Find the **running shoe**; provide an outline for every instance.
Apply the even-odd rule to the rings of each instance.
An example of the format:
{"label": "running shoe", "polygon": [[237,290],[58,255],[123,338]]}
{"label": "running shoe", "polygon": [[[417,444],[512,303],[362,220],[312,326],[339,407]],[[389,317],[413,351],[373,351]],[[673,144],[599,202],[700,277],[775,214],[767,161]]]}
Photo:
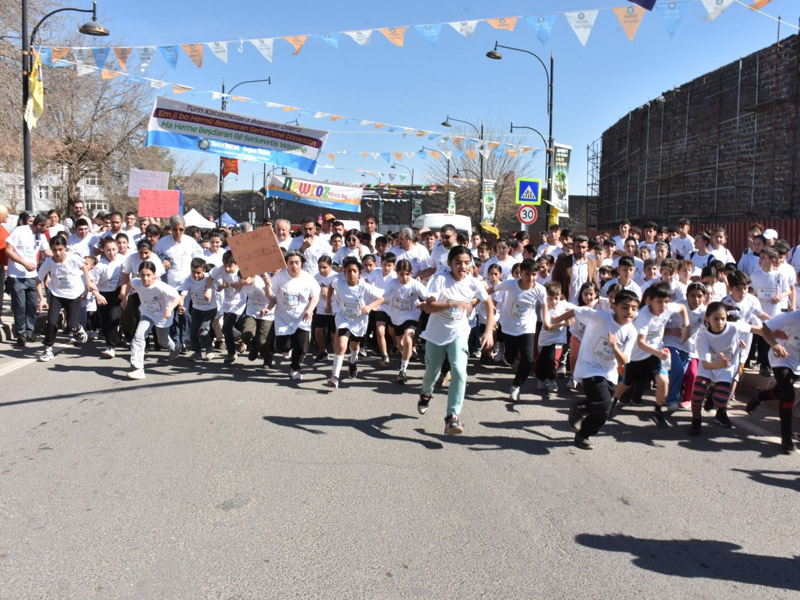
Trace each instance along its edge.
{"label": "running shoe", "polygon": [[174,345],[173,347],[170,351],[168,355],[168,360],[172,361],[173,360],[177,359],[180,355],[180,346],[178,345]]}
{"label": "running shoe", "polygon": [[82,328],[84,327],[79,327],[74,334],[74,338],[78,344],[83,344],[89,340],[87,332]]}
{"label": "running shoe", "polygon": [[400,370],[397,379],[397,383],[400,384],[405,384],[408,380],[409,379],[405,370]]}
{"label": "running shoe", "polygon": [[383,355],[381,359],[380,365],[383,369],[388,367],[390,363],[389,356],[387,355]]}
{"label": "running shoe", "polygon": [[146,378],[144,369],[134,369],[134,370],[127,372],[127,378],[134,380],[142,380]]}
{"label": "running shoe", "polygon": [[701,435],[701,423],[700,419],[692,419],[690,427],[688,431],[688,435],[696,437]]}
{"label": "running shoe", "polygon": [[512,385],[510,391],[509,398],[512,402],[516,402],[519,400],[520,392],[520,387]]}
{"label": "running shoe", "polygon": [[749,414],[754,413],[757,408],[762,402],[759,396],[762,390],[760,387],[756,387],[754,391],[753,396],[749,402],[745,405],[745,411]]}
{"label": "running shoe", "polygon": [[422,416],[427,412],[431,398],[431,394],[420,394],[418,403],[417,405],[418,411]]}
{"label": "running shoe", "polygon": [[315,357],[314,362],[316,363],[325,362],[329,360],[329,356],[327,352],[321,352]]}
{"label": "running shoe", "polygon": [[567,388],[570,391],[577,391],[578,387],[578,385],[577,381],[573,378],[572,378],[568,381]]}
{"label": "running shoe", "polygon": [[51,360],[55,357],[51,347],[45,347],[43,351],[39,354],[38,361],[41,362],[46,362]]}
{"label": "running shoe", "polygon": [[209,360],[209,361],[214,359],[216,355],[214,352],[209,350],[204,353],[203,357],[205,360]]}
{"label": "running shoe", "polygon": [[255,361],[258,356],[259,350],[257,345],[253,344],[251,348],[248,351],[248,361]]}
{"label": "running shoe", "polygon": [[782,452],[785,454],[794,454],[797,452],[797,448],[792,440],[790,439],[783,440],[781,446]]}
{"label": "running shoe", "polygon": [[331,376],[329,380],[326,382],[326,386],[334,389],[339,387],[339,380],[336,376]]}
{"label": "running shoe", "polygon": [[732,428],[733,424],[729,418],[725,409],[718,409],[714,418],[715,422],[724,428]]}
{"label": "running shoe", "polygon": [[348,373],[350,378],[354,378],[357,376],[358,372],[358,367],[357,362],[353,363],[354,362],[349,362],[348,367]]}
{"label": "running shoe", "polygon": [[581,429],[582,423],[585,417],[584,411],[580,407],[575,404],[571,404],[569,409],[568,418],[568,422],[570,427],[575,433],[579,433]]}
{"label": "running shoe", "polygon": [[290,370],[290,375],[291,379],[296,380],[302,380],[303,376],[301,371],[297,370],[292,370],[291,372]]}
{"label": "running shoe", "polygon": [[578,448],[584,450],[593,450],[594,446],[589,440],[589,439],[582,436],[577,432],[574,438],[573,445]]}
{"label": "running shoe", "polygon": [[394,356],[398,354],[399,350],[399,349],[396,345],[392,345],[389,349],[389,355]]}
{"label": "running shoe", "polygon": [[444,433],[447,435],[458,435],[463,433],[464,429],[462,424],[459,419],[458,415],[452,415],[445,418],[445,428]]}
{"label": "running shoe", "polygon": [[653,413],[652,418],[653,420],[659,428],[664,428],[668,427],[668,423],[663,412],[664,411],[656,410]]}
{"label": "running shoe", "polygon": [[761,365],[760,369],[759,370],[759,375],[764,378],[770,378],[771,376],[771,370],[769,366],[767,365]]}
{"label": "running shoe", "polygon": [[547,384],[546,380],[538,380],[537,385],[537,390],[540,391],[547,391]]}
{"label": "running shoe", "polygon": [[547,391],[549,392],[556,393],[558,392],[558,388],[557,383],[555,380],[549,380],[547,383]]}
{"label": "running shoe", "polygon": [[229,354],[225,356],[224,362],[227,364],[232,364],[236,362],[237,358],[237,353],[232,353],[234,354]]}
{"label": "running shoe", "polygon": [[111,359],[115,358],[115,348],[112,346],[108,346],[101,352],[101,356],[104,358]]}
{"label": "running shoe", "polygon": [[676,402],[667,402],[665,406],[668,411],[673,412],[681,409],[681,407],[680,403]]}

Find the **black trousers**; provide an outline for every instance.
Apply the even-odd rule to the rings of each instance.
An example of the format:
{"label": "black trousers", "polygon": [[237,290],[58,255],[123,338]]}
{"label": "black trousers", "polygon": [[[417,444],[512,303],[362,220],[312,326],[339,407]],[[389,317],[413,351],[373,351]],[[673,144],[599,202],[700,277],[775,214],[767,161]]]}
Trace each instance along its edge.
{"label": "black trousers", "polygon": [[598,433],[607,421],[612,404],[616,385],[602,376],[594,376],[582,380],[586,400],[576,399],[573,403],[573,409],[581,412],[586,415],[582,423],[580,433],[582,437],[587,438]]}
{"label": "black trousers", "polygon": [[512,364],[517,356],[519,356],[519,361],[513,382],[513,386],[520,387],[525,383],[533,369],[534,363],[534,347],[535,333],[529,333],[516,336],[505,334],[504,356],[507,363]]}
{"label": "black trousers", "polygon": [[295,371],[301,370],[302,364],[310,344],[311,332],[299,328],[293,333],[289,335],[276,336],[274,327],[270,329],[267,340],[267,353],[269,354],[274,346],[276,352],[281,353],[288,352],[291,348],[291,369]]}
{"label": "black trousers", "polygon": [[71,299],[59,297],[51,293],[49,303],[48,318],[45,335],[44,344],[47,348],[53,346],[56,337],[61,310],[65,310],[66,314],[67,330],[72,331],[78,330],[81,312],[81,297]]}
{"label": "black trousers", "polygon": [[106,301],[105,305],[98,304],[97,311],[99,315],[106,344],[111,347],[116,347],[119,342],[119,330],[122,314],[121,302],[119,297],[120,287],[115,290],[110,292],[100,292]]}

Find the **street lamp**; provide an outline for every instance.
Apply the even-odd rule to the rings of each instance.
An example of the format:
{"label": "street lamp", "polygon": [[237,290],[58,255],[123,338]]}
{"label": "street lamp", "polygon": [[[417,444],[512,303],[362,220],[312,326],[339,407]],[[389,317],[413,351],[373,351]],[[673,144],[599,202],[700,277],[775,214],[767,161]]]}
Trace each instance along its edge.
{"label": "street lamp", "polygon": [[501,45],[496,41],[494,49],[486,53],[486,56],[491,59],[498,60],[502,59],[502,55],[497,50],[500,48],[522,52],[533,56],[542,66],[546,75],[548,86],[547,108],[549,119],[549,129],[548,140],[546,144],[550,157],[547,163],[547,180],[548,196],[547,221],[549,222],[550,213],[553,200],[553,176],[555,156],[553,137],[553,87],[554,55],[551,51],[549,72],[547,67],[540,57],[534,53],[527,50]]}
{"label": "street lamp", "polygon": [[364,172],[362,172],[362,178],[366,178],[367,175],[370,175],[371,177],[375,177],[378,184],[379,186],[381,183],[381,178],[378,176],[372,173]]}
{"label": "street lamp", "polygon": [[[221,110],[224,112],[227,108],[229,95],[238,87],[244,84],[265,82],[271,85],[271,78],[267,77],[266,79],[250,80],[240,82],[233,86],[226,94],[225,83],[224,79],[222,80],[221,93]],[[218,226],[222,227],[223,199],[223,186],[224,182],[223,171],[224,166],[223,157],[220,157],[219,166],[219,183],[218,206]]]}
{"label": "street lamp", "polygon": [[[445,127],[452,127],[450,120],[469,125],[477,132],[481,141],[484,139],[484,127],[482,122],[481,124],[480,131],[473,123],[455,118],[453,118],[448,115],[441,125]],[[484,162],[483,154],[479,152],[480,176],[479,181],[481,186],[483,184]]]}
{"label": "street lamp", "polygon": [[92,19],[81,26],[79,32],[86,35],[97,36],[109,36],[109,30],[97,21],[96,12],[96,1],[91,9],[62,8],[52,11],[41,18],[35,26],[29,38],[27,16],[28,9],[27,0],[22,0],[21,12],[22,62],[22,81],[23,121],[22,125],[24,186],[25,208],[26,212],[33,213],[31,149],[30,144],[30,131],[24,117],[24,112],[27,106],[29,98],[29,76],[32,69],[31,50],[34,45],[35,36],[42,24],[50,17],[58,13],[70,11],[71,12],[92,13]]}
{"label": "street lamp", "polygon": [[[447,188],[449,192],[450,176],[450,165],[451,161],[449,157],[445,160],[447,161]],[[420,151],[421,152],[425,151],[426,150],[434,152],[440,152],[440,151],[427,147],[423,145]]]}
{"label": "street lamp", "polygon": [[413,187],[414,183],[414,169],[408,167],[404,165],[400,165],[394,162],[391,166],[392,169],[396,169],[399,167],[403,168],[409,171],[411,178],[411,184]]}

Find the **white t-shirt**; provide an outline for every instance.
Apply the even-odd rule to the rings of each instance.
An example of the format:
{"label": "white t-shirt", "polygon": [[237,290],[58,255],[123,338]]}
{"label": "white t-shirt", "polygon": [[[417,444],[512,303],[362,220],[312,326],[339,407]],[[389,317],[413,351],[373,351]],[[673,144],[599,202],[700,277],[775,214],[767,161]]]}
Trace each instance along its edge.
{"label": "white t-shirt", "polygon": [[51,239],[55,237],[55,236],[62,233],[65,237],[69,235],[69,232],[65,226],[61,223],[54,226],[49,227],[48,231]]}
{"label": "white t-shirt", "polygon": [[198,281],[190,276],[179,285],[177,289],[183,295],[187,295],[191,301],[191,307],[199,311],[217,310],[217,303],[215,295],[212,291],[210,300],[206,300],[205,295],[210,274],[206,273],[202,279]]}
{"label": "white t-shirt", "polygon": [[[550,330],[542,329],[539,335],[538,344],[540,348],[552,345],[564,345],[567,341],[567,324],[563,321],[556,329]],[[576,307],[575,305],[560,299],[555,308],[550,308],[545,304],[542,309],[547,310],[551,319],[555,318]]]}
{"label": "white t-shirt", "polygon": [[[707,328],[702,328],[697,337],[697,350],[699,362],[697,376],[706,378],[714,382],[732,382],[739,366],[739,341],[744,334],[750,333],[752,325],[737,321],[726,323],[725,329],[719,333],[713,333]],[[703,367],[703,361],[715,362],[721,359],[721,353],[730,360],[730,364],[727,368],[710,370]]]}
{"label": "white t-shirt", "polygon": [[501,267],[502,271],[502,279],[510,279],[511,277],[513,267],[516,262],[511,256],[507,256],[504,261],[499,260],[496,255],[488,260],[486,264],[487,272],[488,274],[488,268],[492,265],[497,264]]}
{"label": "white t-shirt", "polygon": [[309,332],[311,328],[311,321],[303,322],[303,317],[312,298],[317,298],[320,294],[320,287],[313,275],[304,270],[299,273],[297,277],[292,277],[285,268],[272,278],[272,286],[276,299],[274,326],[276,335],[281,336],[292,335],[298,328]]}
{"label": "white t-shirt", "polygon": [[335,266],[342,266],[345,259],[349,257],[355,257],[360,263],[365,252],[364,246],[360,246],[354,249],[349,248],[348,246],[344,245],[333,255],[332,260]]}
{"label": "white t-shirt", "polygon": [[450,249],[446,248],[441,244],[437,244],[434,248],[424,268],[436,268],[435,273],[439,273],[451,270],[448,263],[448,257]]}
{"label": "white t-shirt", "polygon": [[781,331],[786,334],[788,339],[781,339],[775,340],[787,350],[789,357],[785,358],[778,358],[771,350],[769,353],[770,364],[773,368],[778,367],[786,367],[792,370],[796,375],[800,375],[800,310],[787,313],[782,313],[769,320],[766,324],[772,332]]}
{"label": "white t-shirt", "polygon": [[[305,259],[302,269],[313,276],[314,274],[318,273],[318,261],[321,256],[333,256],[330,246],[325,240],[318,236],[316,236],[312,244],[305,250],[302,253]],[[299,236],[292,239],[292,241],[289,245],[289,250],[300,250],[305,240],[304,236]]]}
{"label": "white t-shirt", "polygon": [[573,377],[578,380],[599,376],[614,384],[618,383],[617,362],[608,337],[610,332],[616,337],[617,346],[624,356],[629,357],[637,338],[637,332],[632,322],[622,325],[616,322],[613,315],[590,307],[578,307],[574,309],[575,319],[582,322],[586,325]]}
{"label": "white t-shirt", "polygon": [[345,277],[339,277],[333,281],[331,285],[334,292],[334,299],[338,299],[338,309],[335,315],[335,321],[337,329],[348,329],[354,336],[361,337],[366,333],[369,320],[369,313],[363,313],[361,309],[384,295],[382,290],[360,278],[356,286],[350,286]]}
{"label": "white t-shirt", "polygon": [[110,263],[103,257],[92,270],[93,278],[96,281],[99,292],[112,292],[119,288],[125,258],[117,254],[115,260]]}
{"label": "white t-shirt", "polygon": [[[139,269],[142,263],[145,262],[137,252],[131,254],[124,259],[123,266],[123,273],[128,274],[131,280],[139,278]],[[151,257],[147,260],[155,265],[155,276],[160,279],[165,274],[165,270],[162,263],[157,256],[151,253]]]}
{"label": "white t-shirt", "polygon": [[756,270],[760,269],[759,261],[760,257],[751,251],[746,251],[742,256],[738,264],[738,269],[745,273],[746,275],[751,276]]}
{"label": "white t-shirt", "polygon": [[[451,300],[457,302],[469,302],[476,297],[480,302],[485,301],[488,297],[487,291],[479,280],[469,276],[464,277],[461,281],[456,281],[450,272],[433,275],[428,283],[427,298],[433,298],[435,302],[445,302]],[[430,314],[427,326],[420,337],[436,345],[443,346],[447,345],[459,337],[468,337],[470,330],[467,311],[458,307],[451,307],[439,312]]]}
{"label": "white t-shirt", "polygon": [[149,287],[144,286],[139,278],[131,281],[131,286],[134,291],[139,294],[141,302],[140,307],[141,316],[153,322],[156,327],[165,328],[172,325],[174,318],[174,311],[168,320],[163,317],[167,306],[179,295],[177,290],[171,286],[159,280],[155,280]]}
{"label": "white t-shirt", "polygon": [[413,248],[407,251],[402,249],[400,246],[396,246],[389,250],[391,252],[395,254],[397,262],[403,259],[409,260],[412,266],[412,277],[416,277],[420,270],[425,268],[430,257],[430,254],[425,246],[419,243],[416,243]]}
{"label": "white t-shirt", "polygon": [[52,257],[47,257],[37,272],[39,280],[43,282],[49,273],[50,277],[46,287],[56,296],[61,298],[72,299],[80,297],[86,289],[86,285],[83,272],[84,260],[76,254],[67,251],[64,261],[60,263],[55,262]]}
{"label": "white t-shirt", "polygon": [[685,259],[689,257],[687,256],[695,249],[694,244],[694,237],[687,235],[686,239],[679,236],[675,237],[670,244],[670,247],[673,253],[673,256],[680,256]]}
{"label": "white t-shirt", "polygon": [[[248,298],[243,294],[241,289],[234,289],[233,284],[240,281],[240,275],[238,271],[233,274],[229,274],[223,266],[213,268],[210,272],[210,276],[212,279],[212,289],[223,292],[223,300],[220,309],[223,313],[230,313],[240,315],[243,313]],[[220,291],[220,288],[223,283],[228,285]]]}
{"label": "white t-shirt", "polygon": [[266,293],[267,284],[261,276],[255,275],[252,283],[243,287],[241,291],[246,297],[247,301],[245,315],[260,320],[274,320],[274,308],[262,315],[261,311],[268,308],[270,301]]}
{"label": "white t-shirt", "polygon": [[[670,301],[662,313],[657,316],[653,315],[649,306],[642,306],[633,322],[633,324],[637,331],[637,335],[645,335],[645,343],[657,349],[661,349],[665,326],[673,315],[679,312],[679,304]],[[630,357],[630,361],[640,361],[646,359],[653,355],[640,348],[636,343]]]}
{"label": "white t-shirt", "polygon": [[767,272],[762,269],[757,269],[751,276],[751,286],[755,291],[756,296],[761,304],[762,311],[771,317],[777,315],[780,311],[780,303],[774,305],[771,301],[771,298],[779,294],[784,293],[790,290],[790,284],[783,275],[779,271],[775,270]]}
{"label": "white t-shirt", "polygon": [[[315,313],[323,315],[334,315],[337,309],[337,299],[334,297],[332,301],[331,312],[327,312],[327,294],[329,291],[333,281],[341,275],[333,271],[332,271],[325,277],[318,273],[314,275],[314,279],[320,285],[320,299],[315,310]],[[326,295],[322,296],[322,287],[326,287]]]}
{"label": "white t-shirt", "polygon": [[396,276],[392,279],[387,281],[384,291],[384,302],[381,307],[389,316],[393,324],[398,326],[407,321],[418,321],[422,312],[417,306],[418,302],[427,300],[427,286],[415,279],[411,279],[404,286]]}
{"label": "white t-shirt", "polygon": [[[39,251],[44,250],[48,247],[48,242],[45,234],[34,234],[28,225],[16,227],[7,239],[7,246],[12,246],[20,256],[26,261],[37,265]],[[8,258],[8,276],[21,279],[30,278],[34,278],[38,275],[36,268],[28,272],[21,264]]]}
{"label": "white t-shirt", "polygon": [[495,291],[504,293],[503,301],[499,303],[497,319],[501,326],[504,334],[515,336],[535,333],[537,321],[537,307],[545,305],[546,301],[546,289],[536,282],[529,290],[523,290],[519,284],[519,280],[512,279],[510,280],[502,281],[495,287]]}
{"label": "white t-shirt", "polygon": [[[793,268],[790,264],[784,262],[779,264],[777,270],[784,278],[787,284],[789,291],[796,284],[796,274]],[[778,307],[782,310],[788,310],[790,307],[790,297],[786,296],[778,303]]]}
{"label": "white t-shirt", "polygon": [[[635,281],[631,280],[627,285],[623,286],[624,290],[635,292],[640,299],[642,295],[642,291],[639,285]],[[609,288],[619,283],[618,278],[613,278],[606,283],[603,287],[601,291],[601,297],[607,298],[607,293]]]}
{"label": "white t-shirt", "polygon": [[617,249],[623,251],[626,239],[619,235],[615,235],[612,239],[615,243]]}
{"label": "white t-shirt", "polygon": [[700,277],[702,269],[709,265],[713,261],[717,258],[711,253],[701,255],[695,251],[684,258],[691,260],[694,266],[693,275]]}
{"label": "white t-shirt", "polygon": [[[367,282],[381,289],[385,289],[388,283],[397,277],[396,271],[393,270],[389,272],[388,276],[384,277],[383,274],[382,269],[376,267],[375,270],[364,278]],[[379,310],[385,310],[382,306]]]}
{"label": "white t-shirt", "polygon": [[716,249],[711,248],[709,249],[715,260],[719,260],[726,264],[732,263],[736,263],[735,259],[729,250],[725,246],[721,246]]}
{"label": "white t-shirt", "polygon": [[[637,257],[632,257],[634,262],[634,273],[632,277],[633,281],[640,285],[644,282],[644,261]],[[619,263],[620,257],[618,257],[612,260],[612,268],[617,268]]]}
{"label": "white t-shirt", "polygon": [[[687,352],[690,358],[697,358],[697,351],[696,347],[697,337],[703,327],[705,320],[706,306],[702,303],[694,310],[689,309],[687,300],[681,300],[676,302],[685,306],[688,312],[690,327],[690,334],[686,342],[682,342],[682,336],[675,336],[665,333],[663,340],[664,347],[673,348]],[[668,322],[666,328],[671,329],[683,327],[683,319],[680,314],[674,313]]]}
{"label": "white t-shirt", "polygon": [[153,253],[162,261],[167,260],[171,265],[167,272],[167,284],[176,287],[191,275],[191,258],[203,256],[203,250],[194,239],[186,235],[182,236],[180,242],[176,242],[173,237],[171,235],[160,238],[153,249]]}
{"label": "white t-shirt", "polygon": [[78,238],[77,234],[73,233],[67,238],[67,244],[69,249],[83,257],[93,255],[93,249],[99,244],[100,239],[96,234],[89,233],[82,239]]}
{"label": "white t-shirt", "polygon": [[222,261],[224,253],[224,250],[220,249],[220,251],[216,253],[212,253],[211,251],[206,249],[203,252],[202,258],[209,264],[213,267],[222,265]]}

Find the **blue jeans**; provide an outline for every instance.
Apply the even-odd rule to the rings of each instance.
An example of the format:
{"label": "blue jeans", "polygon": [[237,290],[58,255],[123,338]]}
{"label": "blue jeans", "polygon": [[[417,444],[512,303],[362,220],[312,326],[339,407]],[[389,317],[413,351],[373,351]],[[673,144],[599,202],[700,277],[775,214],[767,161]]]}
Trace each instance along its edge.
{"label": "blue jeans", "polygon": [[680,402],[680,395],[684,377],[690,361],[690,357],[687,352],[674,348],[668,347],[671,357],[671,367],[669,371],[669,385],[666,400],[666,404],[676,404]]}
{"label": "blue jeans", "polygon": [[447,416],[457,415],[461,413],[466,388],[468,353],[468,338],[458,338],[443,347],[429,341],[425,343],[426,355],[425,359],[426,367],[422,387],[422,393],[427,395],[432,393],[434,385],[440,374],[445,357],[447,357],[451,366],[451,380],[448,391],[448,397]]}
{"label": "blue jeans", "polygon": [[17,338],[26,338],[31,337],[34,333],[36,316],[38,309],[38,296],[36,290],[37,277],[23,278],[9,277],[11,293],[11,301],[15,324]]}

